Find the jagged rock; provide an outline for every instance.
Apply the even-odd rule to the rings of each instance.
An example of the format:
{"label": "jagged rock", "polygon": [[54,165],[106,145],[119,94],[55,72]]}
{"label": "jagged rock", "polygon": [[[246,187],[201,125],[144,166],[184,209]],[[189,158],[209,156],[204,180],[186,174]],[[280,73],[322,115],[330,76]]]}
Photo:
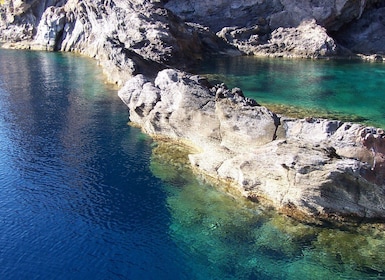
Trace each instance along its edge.
{"label": "jagged rock", "polygon": [[[78,52],[98,59],[105,69],[110,81],[121,84],[130,77],[138,72],[149,74],[149,69],[154,68],[153,73],[160,69],[161,65],[177,65],[181,67],[190,65],[201,58],[202,52],[202,47],[200,39],[192,26],[187,25],[158,3],[147,1],[134,0],[130,1],[117,0],[113,1],[68,0],[60,2],[53,2],[48,8],[45,1],[35,1],[34,5],[26,6],[22,12],[31,14],[35,21],[31,21],[30,26],[36,29],[36,36],[31,35],[29,41],[21,43],[15,47],[38,49],[70,51]],[[36,12],[37,6],[41,7],[44,11],[41,15]],[[2,33],[4,38],[7,29],[6,26]]]}
{"label": "jagged rock", "polygon": [[262,18],[266,18],[277,11],[281,11],[283,7],[279,0],[267,0],[233,1],[228,0],[220,1],[207,1],[199,0],[195,1],[185,0],[169,0],[165,6],[176,14],[180,16],[187,21],[197,22],[209,27],[216,32],[227,26],[245,26],[254,25],[256,19]]}
{"label": "jagged rock", "polygon": [[130,109],[130,119],[141,127],[143,131],[154,136],[161,136],[188,143],[201,152],[189,155],[192,166],[199,171],[219,180],[233,182],[233,186],[241,194],[254,200],[266,199],[279,209],[293,213],[293,209],[311,216],[330,218],[336,215],[343,217],[360,217],[378,219],[385,219],[385,194],[384,168],[385,142],[383,131],[365,127],[361,125],[329,120],[311,118],[296,120],[277,116],[264,107],[248,102],[236,88],[233,92],[222,85],[209,88],[183,72],[169,69],[160,72],[154,81],[139,75],[129,80],[119,92],[119,96]]}
{"label": "jagged rock", "polygon": [[[270,38],[267,42],[261,38],[266,37],[266,32],[254,27],[250,30],[240,29],[236,29],[230,32],[230,34],[224,30],[218,33],[218,36],[222,37],[230,43],[236,46],[245,53],[257,55],[280,57],[296,57],[309,58],[330,57],[338,55],[338,51],[337,45],[331,37],[327,34],[326,29],[318,25],[314,20],[302,22],[298,27],[285,28],[281,27],[275,30],[271,33]],[[232,33],[239,32],[235,34],[241,34],[238,39]]]}
{"label": "jagged rock", "polygon": [[194,21],[208,26],[214,30],[218,31],[227,26],[239,26],[248,27],[256,24],[261,18],[266,20],[272,30],[282,27],[297,27],[303,20],[315,19],[321,26],[325,27],[329,30],[338,30],[342,25],[360,17],[366,9],[371,7],[379,1],[372,0],[328,0],[322,1],[294,0],[254,0],[250,1],[236,0],[207,1],[203,0],[189,1],[191,0],[169,0],[165,6],[188,21]]}
{"label": "jagged rock", "polygon": [[[290,0],[276,0],[232,1],[228,0],[212,1],[169,0],[165,6],[186,20],[198,22],[211,28],[218,33],[218,35],[248,54],[256,53],[260,55],[295,57],[316,57],[326,55],[336,55],[335,51],[336,39],[342,44],[339,55],[351,55],[350,48],[355,52],[370,54],[378,53],[383,54],[383,29],[381,8],[385,5],[383,1],[369,0],[328,0],[324,1]],[[304,22],[308,22],[314,20],[319,26],[325,28],[317,31],[308,30],[302,35],[295,35],[294,28],[299,29],[304,26]],[[316,31],[322,37],[328,37],[325,42],[316,37]],[[277,41],[277,36],[287,36],[284,43],[280,37]],[[308,31],[312,32],[313,36],[304,36]],[[269,39],[278,43],[266,44]],[[300,47],[303,39],[305,39],[305,47]],[[261,45],[260,50],[255,50],[255,45]],[[315,54],[309,53],[314,50]]]}
{"label": "jagged rock", "polygon": [[[195,1],[183,0],[179,1],[121,0],[71,0],[21,1],[7,0],[0,8],[2,12],[0,19],[0,39],[8,41],[17,42],[29,40],[33,42],[14,45],[12,47],[72,51],[80,52],[103,61],[109,54],[103,52],[104,43],[112,38],[123,56],[129,56],[132,51],[146,60],[150,60],[162,65],[182,68],[201,58],[203,53],[241,54],[229,45],[236,47],[246,54],[293,57],[319,57],[341,55],[353,55],[348,49],[365,54],[365,58],[376,60],[383,60],[382,18],[381,11],[385,4],[374,0],[328,0],[323,2],[299,0],[291,1],[284,0],[222,1]],[[115,74],[108,79],[121,84],[129,77],[141,71],[135,60],[121,66],[107,71]],[[186,24],[178,16],[193,23]],[[104,62],[107,67],[112,67],[109,62]],[[337,54],[337,42],[341,45]],[[219,31],[218,36],[213,33]],[[122,56],[117,54],[113,57]]]}
{"label": "jagged rock", "polygon": [[42,18],[37,28],[37,33],[35,41],[42,46],[39,48],[45,48],[52,51],[57,47],[60,39],[60,35],[63,31],[66,21],[66,17],[64,9],[62,8],[55,9],[55,8],[51,6],[43,13]]}

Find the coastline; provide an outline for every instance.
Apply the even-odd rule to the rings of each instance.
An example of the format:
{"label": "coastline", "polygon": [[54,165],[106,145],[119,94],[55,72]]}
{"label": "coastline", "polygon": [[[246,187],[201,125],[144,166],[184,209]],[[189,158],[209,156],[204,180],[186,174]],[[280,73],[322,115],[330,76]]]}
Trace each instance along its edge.
{"label": "coastline", "polygon": [[[44,10],[33,40],[13,43],[14,47],[34,50],[61,51],[78,53],[96,59],[106,75],[108,81],[120,86],[119,95],[130,110],[130,120],[153,138],[160,137],[188,143],[201,151],[188,156],[193,169],[226,184],[226,189],[233,190],[254,201],[266,200],[286,214],[331,220],[336,219],[361,219],[385,221],[385,134],[383,130],[352,123],[308,117],[301,119],[296,119],[280,116],[253,100],[244,96],[241,89],[229,89],[224,85],[210,85],[204,77],[188,74],[187,70],[194,62],[209,54],[240,53],[290,58],[337,59],[344,50],[327,33],[326,29],[313,20],[305,20],[296,27],[280,27],[271,33],[271,39],[258,46],[254,44],[258,36],[248,29],[225,29],[216,34],[202,27],[188,24],[163,7],[161,3],[144,2],[131,4],[117,1],[120,7],[110,6],[99,7],[92,2],[82,7],[74,1],[58,7],[51,6]],[[383,55],[366,55],[374,61],[383,61]],[[245,39],[238,39],[239,34],[252,34]],[[104,25],[112,27],[104,30]]]}
{"label": "coastline", "polygon": [[[270,200],[272,205],[286,213],[304,213],[309,217],[346,220],[353,219],[381,220],[382,204],[368,202],[375,200],[381,201],[383,187],[376,182],[382,178],[383,171],[380,163],[374,169],[372,153],[363,145],[373,129],[361,125],[330,120],[310,118],[296,120],[277,116],[265,108],[223,87],[209,89],[196,82],[195,78],[174,70],[166,69],[160,73],[154,83],[140,75],[132,79],[119,91],[119,95],[129,108],[131,120],[141,127],[144,132],[152,136],[157,135],[176,141],[183,139],[199,149],[200,153],[191,154],[189,158],[194,170],[233,187],[235,191],[252,200]],[[201,108],[199,113],[193,108]],[[383,142],[381,136],[377,141]],[[276,126],[277,119],[281,124]]]}

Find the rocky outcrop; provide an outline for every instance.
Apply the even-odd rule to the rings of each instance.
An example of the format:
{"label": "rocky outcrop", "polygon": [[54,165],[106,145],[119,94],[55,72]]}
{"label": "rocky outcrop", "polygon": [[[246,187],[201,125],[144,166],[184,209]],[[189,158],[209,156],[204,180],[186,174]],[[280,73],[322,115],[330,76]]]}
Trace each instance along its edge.
{"label": "rocky outcrop", "polygon": [[360,17],[366,9],[379,1],[371,0],[328,0],[322,1],[294,0],[254,0],[250,1],[238,0],[234,1],[230,0],[212,1],[196,0],[198,1],[184,0],[169,0],[165,6],[188,21],[197,21],[217,31],[227,26],[248,26],[255,25],[257,21],[262,18],[266,20],[271,30],[274,30],[280,27],[293,27],[297,26],[304,20],[314,19],[321,25],[330,30],[338,30],[342,25]]}
{"label": "rocky outcrop", "polygon": [[317,24],[315,20],[303,21],[298,27],[290,27],[286,28],[280,27],[272,32],[269,36],[269,38],[265,43],[266,33],[266,28],[262,28],[258,25],[250,28],[225,28],[218,32],[218,36],[221,37],[230,44],[234,45],[245,53],[252,55],[280,57],[318,58],[338,56],[340,52],[336,43],[327,33],[326,29]]}
{"label": "rocky outcrop", "polygon": [[334,33],[334,36],[339,43],[343,45],[349,49],[354,53],[360,53],[368,55],[378,54],[385,55],[385,46],[384,42],[385,34],[385,20],[384,16],[385,12],[385,7],[379,7],[379,8],[371,10],[363,14],[359,20],[355,20],[350,24],[342,28],[339,33]]}
{"label": "rocky outcrop", "polygon": [[[239,54],[230,45],[247,54],[293,57],[308,57],[312,58],[359,54],[370,55],[376,54],[375,59],[382,60],[384,52],[382,15],[385,3],[375,0],[329,0],[321,2],[300,0],[290,1],[285,0],[219,1],[209,1],[171,0],[167,1],[131,0],[127,1],[119,0],[44,0],[7,0],[1,5],[0,38],[5,41],[24,42],[15,46],[39,49],[71,51],[80,52],[100,60],[105,68],[114,68],[107,71],[111,79],[121,84],[131,76],[149,69],[148,62],[181,68],[189,65],[206,53]],[[155,64],[152,68],[159,69]],[[116,59],[113,63],[107,62]]]}
{"label": "rocky outcrop", "polygon": [[229,90],[225,86],[207,87],[205,80],[174,70],[168,69],[160,72],[154,81],[139,75],[129,80],[119,92],[120,96],[130,109],[130,119],[150,135],[166,137],[187,143],[200,151],[189,156],[192,167],[215,179],[228,182],[243,195],[253,200],[268,200],[276,207],[287,213],[305,213],[311,216],[329,218],[336,216],[340,217],[381,219],[385,219],[385,163],[385,133],[381,130],[365,127],[361,125],[321,119],[307,119],[295,120],[278,116],[254,101],[244,97],[239,89]]}
{"label": "rocky outcrop", "polygon": [[316,1],[294,0],[279,0],[271,1],[265,0],[243,1],[239,0],[235,1],[226,0],[218,1],[211,1],[169,0],[165,6],[187,21],[197,21],[210,27],[229,42],[249,54],[295,57],[323,57],[323,52],[327,56],[346,55],[350,56],[356,53],[367,55],[378,53],[382,60],[383,50],[383,29],[381,8],[385,5],[384,1],[368,0],[337,0]]}
{"label": "rocky outcrop", "polygon": [[[9,34],[13,29],[9,27],[8,20],[3,26],[2,37],[8,41],[13,42],[23,39],[30,39],[14,45],[13,47],[36,49],[68,51],[78,52],[98,59],[109,76],[109,80],[121,84],[130,77],[138,73],[153,75],[162,67],[176,65],[181,68],[191,64],[202,56],[202,42],[194,28],[186,24],[159,4],[148,1],[86,1],[69,0],[52,2],[50,7],[45,1],[35,1],[30,5],[23,8],[22,14],[29,19],[27,29],[24,25],[16,24],[12,25],[29,30],[34,27],[33,31],[23,37]],[[15,15],[13,10],[8,9],[5,13]],[[45,10],[40,14],[35,11]]]}

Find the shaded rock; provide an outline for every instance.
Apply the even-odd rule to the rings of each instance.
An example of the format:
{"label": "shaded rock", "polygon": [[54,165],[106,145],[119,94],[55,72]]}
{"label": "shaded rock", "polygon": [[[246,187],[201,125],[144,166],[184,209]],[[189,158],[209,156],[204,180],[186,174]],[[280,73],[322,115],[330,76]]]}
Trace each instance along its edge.
{"label": "shaded rock", "polygon": [[[166,7],[188,21],[194,21],[210,27],[222,38],[238,47],[247,54],[254,54],[253,48],[257,45],[264,45],[258,54],[269,55],[277,53],[273,56],[317,57],[323,53],[335,55],[333,48],[330,44],[330,37],[327,41],[329,46],[321,47],[319,39],[315,36],[294,36],[288,33],[289,28],[297,28],[305,22],[313,20],[325,30],[318,33],[323,37],[327,33],[332,35],[333,40],[341,41],[342,45],[339,55],[352,55],[349,51],[350,46],[354,52],[367,53],[383,53],[382,25],[381,7],[385,6],[382,1],[370,0],[357,1],[353,0],[336,1],[336,0],[319,1],[291,0],[269,1],[265,0],[251,1],[209,1],[171,0],[167,2]],[[289,37],[284,42],[278,40],[280,44],[285,43],[286,47],[279,44],[266,45],[268,39],[276,40],[279,33]],[[304,39],[306,47],[298,49]],[[369,40],[361,39],[367,36]],[[315,53],[310,55],[313,48]],[[294,52],[290,50],[296,48]]]}
{"label": "shaded rock", "polygon": [[[361,53],[366,55],[379,54],[385,55],[385,46],[384,42],[385,34],[385,7],[379,7],[381,8],[369,10],[363,14],[360,18],[341,28],[340,32],[333,34],[339,43],[350,50],[355,53]],[[383,60],[383,57],[378,56],[373,58],[373,60]]]}
{"label": "shaded rock", "polygon": [[165,6],[176,14],[180,16],[185,20],[199,23],[209,27],[216,32],[227,26],[245,26],[254,25],[257,18],[265,18],[274,13],[280,11],[284,8],[280,2],[276,0],[270,1],[263,0],[239,1],[232,1],[228,0],[222,1],[206,1],[200,0],[196,1],[182,0],[184,1],[169,0]]}

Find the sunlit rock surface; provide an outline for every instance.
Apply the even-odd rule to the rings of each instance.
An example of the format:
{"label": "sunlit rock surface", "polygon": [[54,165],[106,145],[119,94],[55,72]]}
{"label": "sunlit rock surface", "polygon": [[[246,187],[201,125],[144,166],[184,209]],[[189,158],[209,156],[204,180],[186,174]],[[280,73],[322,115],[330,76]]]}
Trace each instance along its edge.
{"label": "sunlit rock surface", "polygon": [[[126,1],[120,0],[66,0],[24,1],[6,0],[0,7],[0,39],[9,42],[19,42],[12,47],[52,50],[74,51],[82,53],[100,60],[112,81],[123,84],[125,80],[134,74],[142,73],[150,68],[159,68],[155,65],[149,65],[149,61],[180,68],[191,63],[206,53],[238,54],[242,53],[259,55],[314,58],[336,56],[354,56],[358,54],[377,60],[383,60],[384,48],[382,12],[385,7],[384,1],[369,0],[317,1],[258,0],[248,1],[209,1],[171,0],[167,1],[133,0]],[[235,52],[237,47],[241,52]]]}
{"label": "sunlit rock surface", "polygon": [[[45,1],[36,1],[33,6],[25,6],[21,12],[10,4],[4,6],[6,16],[14,16],[13,20],[5,19],[0,26],[1,37],[9,42],[17,42],[11,46],[18,48],[24,48],[78,52],[95,58],[100,61],[110,81],[121,84],[131,76],[138,73],[154,74],[165,65],[177,65],[182,68],[184,64],[189,64],[201,56],[201,42],[196,32],[178,18],[158,4],[147,1],[82,1],[70,0],[68,1],[53,1],[49,3]],[[29,32],[26,37],[13,29],[19,27]]]}
{"label": "sunlit rock surface", "polygon": [[167,137],[176,141],[182,141],[196,148],[199,152],[189,155],[190,161],[194,168],[216,179],[230,182],[239,194],[256,201],[269,200],[277,208],[292,216],[299,212],[309,215],[328,219],[337,216],[349,218],[359,217],[374,219],[385,219],[384,175],[385,171],[383,162],[385,137],[382,129],[366,128],[361,125],[329,120],[308,118],[299,120],[280,117],[254,101],[244,97],[239,89],[229,90],[223,85],[208,88],[206,80],[175,70],[167,69],[160,72],[155,80],[146,79],[142,74],[130,79],[118,93],[129,108],[131,121],[139,125],[147,133],[154,136]]}
{"label": "sunlit rock surface", "polygon": [[259,26],[255,26],[247,29],[233,29],[225,28],[218,32],[218,36],[237,47],[244,52],[248,54],[263,56],[282,57],[315,58],[338,56],[339,50],[336,43],[327,33],[326,29],[317,24],[315,20],[310,20],[302,22],[298,27],[278,28],[271,33],[270,38],[265,42],[261,40],[259,34]]}

